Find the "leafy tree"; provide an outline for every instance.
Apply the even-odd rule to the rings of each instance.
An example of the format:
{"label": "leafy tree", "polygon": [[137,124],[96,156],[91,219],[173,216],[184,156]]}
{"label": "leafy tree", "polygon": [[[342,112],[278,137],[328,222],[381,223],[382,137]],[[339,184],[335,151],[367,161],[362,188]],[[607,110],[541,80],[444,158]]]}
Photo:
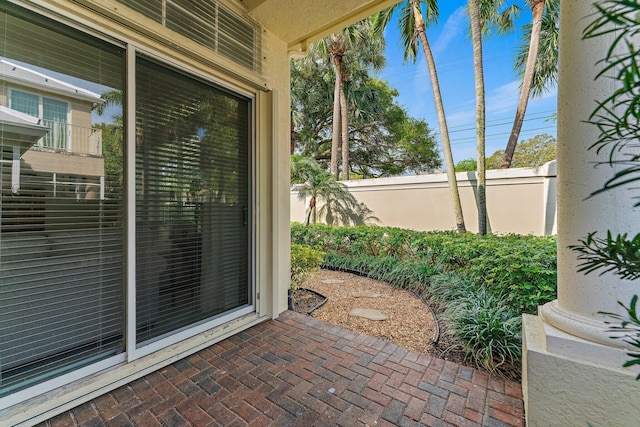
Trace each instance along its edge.
{"label": "leafy tree", "polygon": [[304,58],[291,60],[291,79],[292,153],[299,153],[313,157],[322,164],[328,164],[331,158],[333,95],[332,97],[333,79],[333,71],[321,61],[317,63],[310,55]]}
{"label": "leafy tree", "polygon": [[[516,147],[512,162],[512,167],[518,168],[525,167],[538,167],[556,158],[557,152],[557,143],[555,138],[547,134],[539,134],[530,139],[521,142]],[[497,169],[501,167],[504,154],[503,150],[497,150],[491,156],[487,158],[487,169]]]}
{"label": "leafy tree", "polygon": [[[404,61],[410,60],[415,63],[418,45],[420,44],[427,63],[438,121],[445,162],[447,176],[456,222],[456,228],[459,233],[466,232],[455,172],[448,129],[435,62],[426,33],[426,26],[436,22],[439,14],[436,0],[405,0],[395,6],[379,13],[375,16],[376,24],[379,29],[384,29],[391,19],[394,11],[398,11],[400,15],[399,21],[401,41],[404,49]],[[426,21],[422,11],[421,2],[426,5]]]}
{"label": "leafy tree", "polygon": [[355,95],[361,95],[368,100],[356,99],[352,109],[354,113],[350,138],[353,142],[351,167],[354,172],[364,178],[399,175],[409,172],[424,173],[440,167],[441,163],[434,134],[425,121],[411,118],[405,109],[396,104],[397,91],[389,87],[387,83],[376,79],[371,79],[361,86],[361,93],[356,91]]}
{"label": "leafy tree", "polygon": [[[536,88],[537,93],[547,86],[550,77],[537,82],[537,88],[533,85],[535,76],[540,78],[541,73],[536,71],[538,60],[538,53],[542,35],[544,34],[543,51],[541,64],[546,66],[545,75],[557,76],[557,53],[559,0],[549,0],[546,14],[545,12],[545,0],[527,0],[532,11],[532,22],[525,30],[525,34],[529,36],[529,43],[524,70],[520,95],[512,130],[505,151],[501,168],[510,168],[517,143],[524,119],[528,102],[532,89]],[[522,54],[523,48],[521,47],[518,57],[518,61],[522,61]],[[548,69],[555,68],[555,72]],[[545,29],[543,33],[543,20]],[[554,82],[557,77],[553,77]],[[542,84],[542,88],[538,87]]]}
{"label": "leafy tree", "polygon": [[469,172],[476,171],[477,169],[477,159],[471,158],[460,161],[456,164],[455,169],[456,172]]}
{"label": "leafy tree", "polygon": [[[424,121],[411,118],[404,109],[396,103],[397,91],[389,87],[387,83],[370,77],[365,69],[353,74],[345,87],[349,106],[349,139],[352,143],[349,170],[362,178],[399,175],[409,172],[422,173],[440,167],[441,162],[433,132]],[[292,112],[296,152],[313,158],[323,166],[329,163],[330,156],[333,100],[330,96],[330,68],[305,57],[302,61],[292,61]]]}
{"label": "leafy tree", "polygon": [[96,113],[101,116],[105,114],[107,107],[112,106],[119,106],[119,112],[115,113],[111,118],[111,123],[101,123],[92,125],[94,129],[100,129],[102,133],[102,153],[104,158],[105,186],[105,192],[108,196],[120,193],[124,190],[123,166],[124,160],[123,143],[124,145],[123,120],[122,111],[121,107],[123,102],[123,91],[114,89],[103,92],[100,96],[104,102],[99,104],[96,108]]}
{"label": "leafy tree", "polygon": [[316,61],[330,59],[334,69],[334,98],[332,128],[331,163],[330,171],[337,178],[339,177],[338,162],[339,153],[341,150],[342,164],[342,179],[349,179],[349,170],[348,107],[344,84],[348,81],[350,73],[358,69],[381,69],[385,63],[384,50],[384,39],[381,33],[375,30],[371,19],[366,19],[333,34],[313,44],[310,48],[312,60]]}
{"label": "leafy tree", "polygon": [[102,132],[102,152],[104,159],[105,187],[105,193],[108,197],[117,194],[121,194],[124,188],[123,167],[124,156],[123,151],[123,129],[121,123],[110,124],[104,123],[100,123],[93,126],[94,129],[100,129]]}

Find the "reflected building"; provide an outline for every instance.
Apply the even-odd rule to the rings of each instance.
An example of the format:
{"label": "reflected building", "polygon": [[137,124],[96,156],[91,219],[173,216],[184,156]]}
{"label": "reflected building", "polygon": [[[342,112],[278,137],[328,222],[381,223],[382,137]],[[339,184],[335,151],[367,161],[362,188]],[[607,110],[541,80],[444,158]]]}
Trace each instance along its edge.
{"label": "reflected building", "polygon": [[[102,152],[102,130],[92,128],[92,112],[95,107],[104,102],[98,94],[4,59],[0,59],[0,123],[5,131],[2,160],[12,163],[11,193],[18,194],[21,187],[33,184],[32,176],[39,176],[35,179],[41,187],[43,177],[47,175],[48,190],[53,197],[72,197],[76,199],[104,198],[104,158]],[[7,190],[3,184],[3,193]]]}

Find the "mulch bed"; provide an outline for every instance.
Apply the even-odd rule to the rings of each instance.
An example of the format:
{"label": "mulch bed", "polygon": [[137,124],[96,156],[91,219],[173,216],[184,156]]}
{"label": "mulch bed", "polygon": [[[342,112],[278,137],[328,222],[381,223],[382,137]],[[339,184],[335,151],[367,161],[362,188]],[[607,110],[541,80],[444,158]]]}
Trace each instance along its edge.
{"label": "mulch bed", "polygon": [[[421,299],[409,291],[392,286],[387,283],[348,273],[328,270],[321,270],[304,282],[302,286],[326,296],[328,300],[320,307],[314,310],[310,315],[331,324],[349,329],[362,334],[379,338],[411,350],[432,355],[439,358],[471,366],[465,359],[464,355],[452,338],[441,332],[438,337],[436,322],[432,312]],[[321,298],[314,293],[299,288],[293,293],[294,311],[306,314],[321,302]],[[348,315],[352,308],[371,308],[380,310],[390,318],[384,321],[374,321]],[[352,294],[364,291],[380,293],[380,298],[355,298]],[[446,325],[439,326],[446,329]]]}

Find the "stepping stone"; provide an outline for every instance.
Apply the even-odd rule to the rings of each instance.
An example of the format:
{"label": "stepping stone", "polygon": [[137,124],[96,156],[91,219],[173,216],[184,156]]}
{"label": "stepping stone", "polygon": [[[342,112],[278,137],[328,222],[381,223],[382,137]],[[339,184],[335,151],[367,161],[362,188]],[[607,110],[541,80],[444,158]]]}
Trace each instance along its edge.
{"label": "stepping stone", "polygon": [[321,282],[327,284],[338,284],[346,282],[344,280],[336,279],[326,279],[321,281]]}
{"label": "stepping stone", "polygon": [[387,320],[389,317],[385,315],[380,311],[376,309],[371,309],[355,308],[350,311],[349,315],[352,316],[362,317],[370,320],[381,321]]}
{"label": "stepping stone", "polygon": [[355,298],[378,298],[382,295],[380,293],[376,293],[372,291],[364,291],[360,292],[357,292],[351,293],[351,296]]}

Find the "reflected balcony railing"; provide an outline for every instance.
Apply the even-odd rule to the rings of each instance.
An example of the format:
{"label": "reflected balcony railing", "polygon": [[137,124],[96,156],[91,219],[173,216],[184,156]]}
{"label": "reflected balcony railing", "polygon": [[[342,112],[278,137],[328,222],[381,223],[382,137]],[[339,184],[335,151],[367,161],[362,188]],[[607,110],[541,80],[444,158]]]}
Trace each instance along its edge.
{"label": "reflected balcony railing", "polygon": [[38,141],[38,147],[48,149],[76,154],[102,155],[102,130],[68,124],[64,122],[44,119],[42,123],[50,129],[48,133]]}

